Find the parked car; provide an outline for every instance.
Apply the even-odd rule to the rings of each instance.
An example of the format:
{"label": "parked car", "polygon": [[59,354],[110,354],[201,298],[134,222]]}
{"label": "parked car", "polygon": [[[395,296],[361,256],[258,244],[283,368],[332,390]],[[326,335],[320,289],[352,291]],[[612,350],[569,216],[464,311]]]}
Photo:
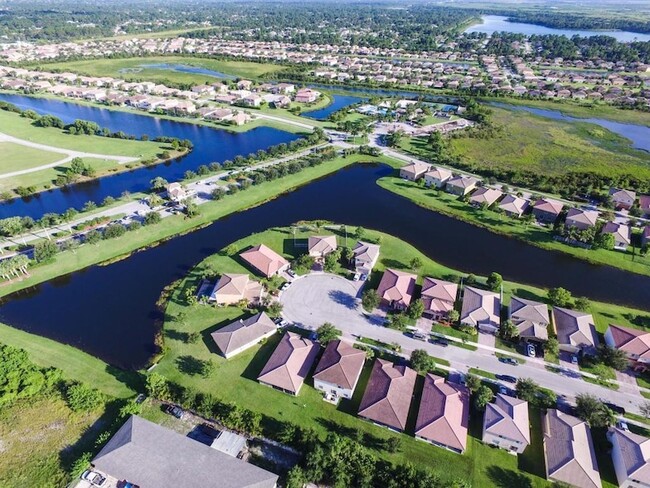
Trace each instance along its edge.
{"label": "parked car", "polygon": [[96,471],[91,470],[87,470],[82,474],[81,479],[89,482],[91,485],[100,487],[104,485],[106,481],[106,478]]}
{"label": "parked car", "polygon": [[280,290],[283,291],[289,288],[289,287],[291,283],[290,282],[286,282],[281,285]]}
{"label": "parked car", "polygon": [[355,273],[353,277],[353,281],[359,281],[361,275],[359,274],[361,273]]}
{"label": "parked car", "polygon": [[509,375],[497,375],[495,376],[498,380],[510,383],[515,383],[517,382],[517,378],[514,377]]}
{"label": "parked car", "polygon": [[424,332],[418,331],[413,331],[411,334],[414,339],[422,341],[427,341],[428,337]]}
{"label": "parked car", "polygon": [[571,363],[575,365],[578,365],[578,356],[576,355],[572,355],[571,359]]}
{"label": "parked car", "polygon": [[291,269],[289,269],[288,268],[287,273],[290,277],[294,278],[296,277],[296,273]]}
{"label": "parked car", "polygon": [[499,361],[505,364],[507,364],[515,366],[519,364],[519,363],[516,359],[509,357],[501,357],[500,356]]}
{"label": "parked car", "polygon": [[534,345],[530,343],[528,343],[526,347],[527,355],[530,357],[536,357],[536,349]]}
{"label": "parked car", "polygon": [[284,319],[280,319],[279,323],[278,321],[278,326],[281,327],[285,327],[289,325],[289,323],[288,321]]}
{"label": "parked car", "polygon": [[178,419],[182,419],[184,415],[184,411],[180,407],[172,405],[168,405],[166,409],[166,412],[171,415],[177,418]]}
{"label": "parked car", "polygon": [[627,423],[624,419],[619,419],[616,423],[616,427],[620,429],[621,430],[628,431],[629,429],[629,427]]}
{"label": "parked car", "polygon": [[433,338],[432,343],[438,345],[442,347],[448,347],[449,344],[447,340],[438,338],[439,339],[434,339]]}

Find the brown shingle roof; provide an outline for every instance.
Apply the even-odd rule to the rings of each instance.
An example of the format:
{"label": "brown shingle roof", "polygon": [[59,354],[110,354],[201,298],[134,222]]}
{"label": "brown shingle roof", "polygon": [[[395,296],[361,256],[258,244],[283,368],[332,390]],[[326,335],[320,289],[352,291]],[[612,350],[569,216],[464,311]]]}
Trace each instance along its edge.
{"label": "brown shingle roof", "polygon": [[415,435],[458,451],[463,452],[467,446],[467,437],[469,418],[469,391],[462,385],[447,382],[444,378],[431,374],[426,375],[415,428]]}
{"label": "brown shingle roof", "polygon": [[363,368],[365,361],[365,352],[361,350],[356,349],[349,344],[339,340],[329,342],[317,366],[313,375],[314,380],[318,380],[339,386],[348,389],[354,389]]}
{"label": "brown shingle roof", "polygon": [[499,294],[489,291],[479,289],[474,287],[466,286],[464,290],[461,314],[460,318],[461,322],[477,326],[484,323],[488,323],[498,328],[500,321],[500,303]]}
{"label": "brown shingle roof", "polygon": [[484,432],[502,436],[514,440],[524,443],[530,444],[530,435],[528,405],[526,401],[501,394],[497,394],[495,402],[487,404],[484,419]]}
{"label": "brown shingle roof", "polygon": [[271,319],[267,316],[264,311],[244,320],[240,319],[225,326],[215,331],[211,335],[215,343],[225,356],[242,347],[257,341],[276,330],[276,326]]}
{"label": "brown shingle roof", "polygon": [[650,439],[633,433],[615,428],[610,428],[609,433],[609,437],[615,451],[618,451],[624,467],[626,477],[623,479],[618,479],[620,487],[629,479],[634,479],[645,482],[650,482]]}
{"label": "brown shingle roof", "polygon": [[249,249],[241,253],[240,257],[254,268],[265,276],[270,277],[289,264],[287,260],[271,249],[264,244],[260,244]]}
{"label": "brown shingle roof", "polygon": [[592,349],[598,344],[598,339],[596,333],[594,320],[591,314],[571,310],[558,307],[554,307],[552,312],[559,343],[581,348]]}
{"label": "brown shingle roof", "polygon": [[510,319],[517,328],[521,337],[532,337],[543,340],[548,340],[548,332],[547,327],[550,322],[548,308],[546,304],[513,296],[510,305]]}
{"label": "brown shingle roof", "polygon": [[370,378],[359,408],[359,416],[399,430],[405,430],[411,400],[417,375],[415,371],[403,365],[396,365],[386,360],[378,359],[374,363]]}
{"label": "brown shingle roof", "polygon": [[314,362],[318,353],[318,348],[315,343],[294,333],[286,332],[257,378],[259,381],[296,394],[298,393]]}

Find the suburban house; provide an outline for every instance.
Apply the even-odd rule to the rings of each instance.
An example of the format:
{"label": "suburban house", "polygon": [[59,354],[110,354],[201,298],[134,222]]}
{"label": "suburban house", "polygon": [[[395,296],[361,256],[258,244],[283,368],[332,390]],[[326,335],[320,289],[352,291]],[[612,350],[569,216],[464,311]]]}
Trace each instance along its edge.
{"label": "suburban house", "polygon": [[360,241],[359,240],[352,250],[354,257],[354,264],[356,272],[368,276],[376,264],[380,251],[380,246],[376,244],[372,244]]}
{"label": "suburban house", "polygon": [[644,216],[649,217],[650,215],[650,195],[641,195],[639,198],[639,207],[641,211]]}
{"label": "suburban house", "polygon": [[378,286],[377,291],[383,305],[398,310],[404,310],[409,306],[414,293],[417,276],[411,273],[390,269],[386,269]]}
{"label": "suburban house", "polygon": [[447,169],[439,167],[435,167],[424,174],[424,178],[426,186],[434,186],[438,188],[442,188],[446,183],[453,175],[451,171]]}
{"label": "suburban house", "polygon": [[470,396],[469,391],[464,385],[448,382],[442,377],[430,373],[425,376],[424,384],[415,427],[415,438],[461,454],[466,450],[469,420],[469,406]]}
{"label": "suburban house", "polygon": [[179,183],[175,182],[167,185],[166,191],[169,199],[174,202],[179,203],[186,199],[188,196],[186,189]]}
{"label": "suburban house", "polygon": [[340,340],[334,340],[328,344],[313,374],[314,387],[324,393],[324,398],[336,404],[342,398],[351,399],[362,371],[365,361],[365,351],[355,348],[348,343]]}
{"label": "suburban house", "polygon": [[293,101],[300,103],[312,103],[316,101],[320,95],[320,92],[306,88],[304,88],[297,91]]}
{"label": "suburban house", "polygon": [[614,247],[616,250],[625,251],[631,243],[631,233],[630,228],[628,225],[612,222],[607,222],[603,227],[601,231],[602,234],[612,234],[614,238]]}
{"label": "suburban house", "polygon": [[650,225],[646,225],[641,235],[641,242],[642,246],[650,246]]}
{"label": "suburban house", "polygon": [[484,290],[468,286],[465,286],[463,294],[463,300],[460,318],[460,323],[474,326],[484,331],[493,333],[498,330],[500,323],[500,310],[501,306],[499,294],[494,292]]}
{"label": "suburban house", "polygon": [[650,439],[626,430],[610,427],[607,434],[608,439],[612,445],[612,458],[619,487],[632,488],[650,488]]}
{"label": "suburban house", "polygon": [[446,320],[450,311],[453,310],[457,295],[458,289],[458,284],[428,277],[425,277],[423,281],[421,296],[424,306],[424,310],[423,315],[433,320]]}
{"label": "suburban house", "polygon": [[478,186],[479,180],[476,178],[468,176],[455,176],[446,181],[446,191],[456,195],[463,196],[471,192]]}
{"label": "suburban house", "polygon": [[529,201],[523,198],[513,195],[507,194],[498,204],[498,208],[502,210],[506,215],[520,217],[526,211],[529,206]]}
{"label": "suburban house", "polygon": [[276,274],[279,274],[288,269],[290,264],[287,260],[264,244],[260,244],[240,253],[240,258],[257,271],[268,278]]}
{"label": "suburban house", "polygon": [[560,350],[575,354],[580,353],[592,355],[596,353],[596,348],[598,344],[598,340],[594,320],[591,314],[558,307],[553,307],[552,314]]}
{"label": "suburban house", "polygon": [[636,329],[610,324],[604,335],[605,343],[610,347],[624,351],[630,361],[631,367],[637,371],[645,371],[650,369],[650,332],[643,330]]}
{"label": "suburban house", "polygon": [[520,338],[529,341],[548,341],[548,326],[550,322],[548,306],[546,304],[513,296],[509,306],[509,316],[511,321],[517,328]]}
{"label": "suburban house", "polygon": [[554,223],[564,208],[564,204],[558,201],[547,198],[543,198],[538,200],[534,203],[532,212],[537,221],[545,223]]}
{"label": "suburban house", "polygon": [[430,165],[423,163],[419,162],[415,162],[406,166],[405,166],[400,169],[400,177],[407,180],[412,181],[416,181],[423,177],[430,169]]}
{"label": "suburban house", "polygon": [[239,80],[236,85],[239,90],[249,90],[253,87],[253,82],[249,80]]}
{"label": "suburban house", "polygon": [[633,191],[623,189],[611,188],[609,192],[609,195],[614,205],[617,210],[624,209],[629,210],[634,204],[636,200],[636,193]]}
{"label": "suburban house", "polygon": [[255,345],[264,339],[273,335],[277,329],[275,324],[264,311],[246,319],[240,319],[221,328],[212,333],[211,336],[222,355],[227,359],[232,357]]}
{"label": "suburban house", "polygon": [[229,119],[230,123],[237,126],[241,126],[251,121],[251,119],[252,119],[250,115],[244,112],[238,111]]}
{"label": "suburban house", "polygon": [[292,332],[286,332],[278,344],[257,378],[258,382],[289,394],[298,395],[303,383],[315,361],[319,351],[319,346],[312,341]]}
{"label": "suburban house", "polygon": [[134,415],[129,418],[110,439],[91,462],[92,466],[107,476],[107,486],[137,486],[141,488],[166,488],[188,486],[198,486],[208,488],[273,488],[277,486],[278,476],[270,472],[210,447],[179,433]]}
{"label": "suburban house", "polygon": [[376,359],[365,391],[359,407],[359,416],[376,424],[387,427],[392,430],[401,431],[405,430],[408,414],[417,376],[415,371],[404,365],[398,365],[382,359]]}
{"label": "suburban house", "polygon": [[528,402],[500,393],[495,396],[495,401],[486,405],[483,425],[482,442],[520,455],[530,443],[530,435]]}
{"label": "suburban house", "polygon": [[469,201],[473,205],[478,207],[485,206],[490,206],[500,199],[504,194],[500,191],[495,189],[484,187],[479,188],[470,196]]}
{"label": "suburban house", "polygon": [[566,217],[565,224],[566,228],[576,228],[580,230],[585,230],[596,225],[599,214],[599,212],[594,210],[587,210],[572,208],[568,210]]}
{"label": "suburban house", "polygon": [[322,258],[337,249],[337,241],[334,235],[328,236],[312,236],[308,238],[308,250],[309,256],[317,258]]}
{"label": "suburban house", "polygon": [[256,281],[250,280],[248,274],[240,274],[224,273],[219,279],[213,289],[209,299],[214,302],[220,305],[229,305],[238,303],[243,300],[245,300],[250,303],[256,303],[261,299],[263,291],[262,285]]}
{"label": "suburban house", "polygon": [[563,483],[581,488],[601,488],[601,482],[590,430],[586,422],[554,409],[548,409],[542,420],[543,440],[546,474],[547,479],[556,482]]}

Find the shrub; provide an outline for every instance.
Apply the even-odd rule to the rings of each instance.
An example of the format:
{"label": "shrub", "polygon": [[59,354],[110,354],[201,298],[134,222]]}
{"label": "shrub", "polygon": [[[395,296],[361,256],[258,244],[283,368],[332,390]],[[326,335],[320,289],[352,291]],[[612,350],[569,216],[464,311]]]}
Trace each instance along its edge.
{"label": "shrub", "polygon": [[111,224],[106,227],[103,234],[104,239],[110,239],[120,237],[126,233],[126,227],[121,224]]}
{"label": "shrub", "polygon": [[82,383],[75,382],[68,385],[65,392],[65,399],[70,409],[76,412],[83,411],[90,411],[96,408],[103,403],[103,395],[97,390],[89,387]]}
{"label": "shrub", "polygon": [[43,262],[49,260],[55,256],[58,251],[57,245],[53,242],[49,240],[38,242],[38,243],[34,245],[34,258],[38,263]]}

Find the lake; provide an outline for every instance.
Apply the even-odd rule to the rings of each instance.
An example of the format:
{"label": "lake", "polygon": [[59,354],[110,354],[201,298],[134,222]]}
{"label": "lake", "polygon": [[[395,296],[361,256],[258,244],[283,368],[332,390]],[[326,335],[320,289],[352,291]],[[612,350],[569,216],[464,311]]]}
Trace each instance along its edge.
{"label": "lake", "polygon": [[513,105],[494,101],[491,105],[509,110],[518,111],[525,111],[540,116],[552,119],[573,122],[584,122],[598,125],[630,140],[633,148],[650,152],[650,127],[644,125],[623,123],[599,118],[585,118],[573,117],[565,114],[558,110],[544,109],[522,105]]}
{"label": "lake", "polygon": [[563,35],[567,37],[571,37],[577,35],[584,37],[589,37],[603,35],[613,37],[620,42],[645,41],[650,41],[650,34],[646,34],[623,31],[608,31],[604,30],[600,31],[564,29],[557,29],[535,24],[515,22],[509,22],[506,16],[486,15],[481,17],[484,23],[471,26],[463,32],[468,33],[484,33],[490,35],[495,32],[505,32],[528,35]]}
{"label": "lake", "polygon": [[[378,187],[376,179],[391,173],[392,169],[382,165],[357,164],[304,186],[264,204],[219,220],[204,228],[176,238],[107,266],[94,266],[7,297],[0,302],[0,321],[21,329],[70,344],[121,368],[141,368],[155,351],[153,341],[159,316],[154,306],[164,286],[184,276],[190,268],[233,241],[274,226],[285,226],[300,220],[325,219],[340,223],[376,229],[399,237],[442,264],[468,272],[484,275],[497,270],[507,279],[546,287],[563,286],[578,296],[633,305],[643,309],[650,309],[648,294],[650,278],[609,267],[593,265],[559,253],[550,252],[422,208],[401,197]],[[398,267],[408,267],[408,263],[394,263]]]}
{"label": "lake", "polygon": [[126,68],[119,71],[122,73],[137,73],[140,68],[145,69],[150,69],[179,72],[193,74],[200,74],[220,79],[236,79],[236,76],[205,68],[194,66],[181,64],[161,63],[156,63],[152,64],[143,64],[136,68]]}
{"label": "lake", "polygon": [[358,96],[342,95],[330,95],[333,100],[329,105],[321,109],[304,112],[301,113],[302,116],[318,120],[326,120],[330,114],[356,103],[367,100]]}
{"label": "lake", "polygon": [[121,131],[139,137],[146,133],[151,139],[160,136],[168,136],[191,140],[195,147],[188,155],[173,161],[107,176],[88,182],[46,191],[34,196],[0,204],[0,218],[15,215],[28,215],[37,219],[47,212],[61,213],[71,207],[79,209],[88,201],[100,202],[107,196],[118,197],[123,191],[136,192],[150,189],[150,180],[159,175],[171,182],[182,179],[186,170],[196,170],[200,165],[231,160],[238,155],[246,155],[276,144],[291,142],[299,137],[295,134],[267,127],[260,127],[244,132],[233,132],[196,124],[168,120],[150,116],[106,109],[57,100],[10,94],[0,94],[0,100],[12,103],[23,109],[31,109],[41,114],[53,114],[68,124],[76,119],[90,120],[113,131]]}

